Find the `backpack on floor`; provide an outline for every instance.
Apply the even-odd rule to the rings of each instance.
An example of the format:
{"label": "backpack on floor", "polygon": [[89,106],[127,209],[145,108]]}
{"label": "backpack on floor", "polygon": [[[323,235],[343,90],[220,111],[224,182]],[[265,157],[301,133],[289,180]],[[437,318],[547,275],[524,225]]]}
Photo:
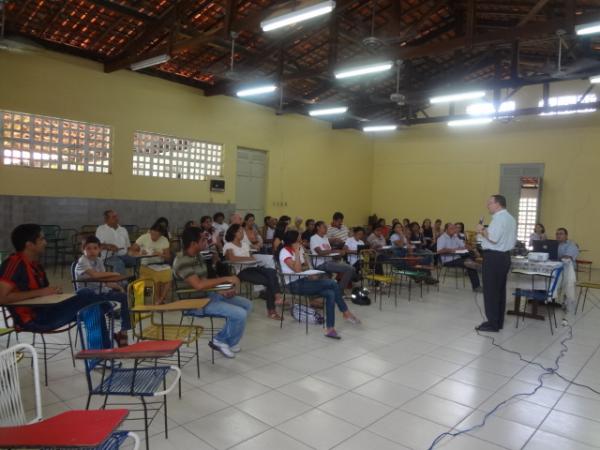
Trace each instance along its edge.
{"label": "backpack on floor", "polygon": [[309,324],[323,324],[324,320],[322,315],[312,307],[308,307],[304,305],[297,304],[295,303],[292,308],[291,314],[294,319],[304,323],[308,321]]}

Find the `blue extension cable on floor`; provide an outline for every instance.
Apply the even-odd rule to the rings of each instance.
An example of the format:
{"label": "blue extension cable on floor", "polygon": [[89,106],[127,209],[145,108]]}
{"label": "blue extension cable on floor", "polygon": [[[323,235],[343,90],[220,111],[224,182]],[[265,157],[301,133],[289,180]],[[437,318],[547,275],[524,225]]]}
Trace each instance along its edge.
{"label": "blue extension cable on floor", "polygon": [[[483,427],[486,423],[488,418],[505,405],[511,401],[520,397],[529,397],[535,395],[539,389],[543,387],[544,383],[544,377],[550,375],[555,375],[573,385],[586,388],[599,395],[600,392],[589,386],[581,384],[569,379],[558,373],[560,359],[567,353],[568,349],[566,343],[573,338],[573,331],[572,326],[567,324],[568,334],[559,344],[563,347],[555,360],[553,368],[547,368],[539,363],[525,359],[519,352],[513,350],[507,349],[496,343],[494,337],[480,334],[478,330],[477,335],[490,339],[492,344],[504,351],[518,356],[520,360],[528,364],[534,365],[545,371],[538,376],[538,384],[531,392],[514,394],[505,400],[496,405],[492,410],[485,414],[482,421],[478,424],[463,430],[445,432],[437,436],[432,443],[428,450],[433,450],[446,436],[455,437]],[[482,317],[484,317],[480,307],[475,296],[475,302],[479,310]],[[593,301],[594,307],[599,308]]]}

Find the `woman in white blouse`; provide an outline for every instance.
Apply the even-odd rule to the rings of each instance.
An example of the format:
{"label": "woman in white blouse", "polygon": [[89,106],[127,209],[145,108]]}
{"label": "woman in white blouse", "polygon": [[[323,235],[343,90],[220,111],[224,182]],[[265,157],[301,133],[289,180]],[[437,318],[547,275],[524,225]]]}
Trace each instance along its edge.
{"label": "woman in white blouse", "polygon": [[282,297],[277,275],[276,271],[272,268],[261,266],[255,266],[243,268],[243,263],[246,262],[261,264],[262,263],[250,254],[250,247],[244,239],[244,231],[240,224],[231,224],[225,235],[225,244],[223,247],[223,253],[226,261],[234,263],[240,263],[238,269],[241,268],[237,274],[239,279],[250,283],[254,285],[260,285],[265,286],[266,292],[267,314],[269,318],[276,320],[281,320],[281,316],[276,311],[276,305],[282,304]]}

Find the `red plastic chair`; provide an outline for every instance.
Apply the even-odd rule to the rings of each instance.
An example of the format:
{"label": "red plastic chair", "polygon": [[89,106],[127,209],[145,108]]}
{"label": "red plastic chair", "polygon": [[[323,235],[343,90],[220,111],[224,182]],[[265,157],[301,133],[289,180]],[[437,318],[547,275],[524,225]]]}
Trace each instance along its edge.
{"label": "red plastic chair", "polygon": [[[124,409],[87,411],[69,411],[45,420],[42,419],[42,411],[37,353],[30,344],[18,344],[0,353],[0,448],[77,448],[118,449],[128,437],[134,439],[134,449],[138,450],[140,439],[135,433],[124,431],[116,431],[128,414],[128,410]],[[19,376],[18,363],[23,353],[28,353],[32,356],[35,400],[35,416],[30,420],[26,416],[21,394],[21,384]]]}

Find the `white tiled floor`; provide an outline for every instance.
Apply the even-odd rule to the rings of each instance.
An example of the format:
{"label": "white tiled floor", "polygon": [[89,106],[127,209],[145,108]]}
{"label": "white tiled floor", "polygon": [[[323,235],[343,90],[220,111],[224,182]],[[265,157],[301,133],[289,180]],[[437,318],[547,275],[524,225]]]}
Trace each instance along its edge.
{"label": "white tiled floor", "polygon": [[[482,321],[471,291],[455,288],[451,278],[443,287],[407,301],[405,291],[396,309],[392,300],[385,300],[383,308],[350,306],[364,322],[359,326],[348,325],[338,315],[338,330],[344,338],[338,342],[324,338],[320,327],[312,325],[307,336],[303,327],[287,318],[281,330],[278,322],[265,319],[263,302],[258,299],[242,344],[243,350],[234,361],[217,356],[216,364],[212,366],[206,341],[201,341],[201,378],[197,380],[193,361],[183,371],[183,399],[174,392],[169,397],[169,439],[165,439],[160,418],[152,425],[151,449],[192,449],[281,450],[322,449],[355,450],[427,449],[438,434],[479,423],[484,414],[515,393],[533,391],[541,370],[519,361],[517,357],[494,348],[489,340],[477,335],[472,327]],[[555,450],[600,448],[600,395],[568,384],[555,376],[547,376],[545,386],[532,397],[521,397],[498,410],[482,427],[460,436],[446,438],[435,448],[470,450],[502,449]],[[567,355],[561,362],[561,373],[600,390],[600,309],[591,307],[589,299],[586,314],[578,315]],[[49,363],[50,386],[43,389],[45,416],[84,405],[87,390],[81,366],[73,369],[67,351]],[[508,316],[505,329],[496,336],[500,343],[548,366],[558,354],[565,329],[551,337],[547,323],[528,320],[516,330],[514,319]]]}

